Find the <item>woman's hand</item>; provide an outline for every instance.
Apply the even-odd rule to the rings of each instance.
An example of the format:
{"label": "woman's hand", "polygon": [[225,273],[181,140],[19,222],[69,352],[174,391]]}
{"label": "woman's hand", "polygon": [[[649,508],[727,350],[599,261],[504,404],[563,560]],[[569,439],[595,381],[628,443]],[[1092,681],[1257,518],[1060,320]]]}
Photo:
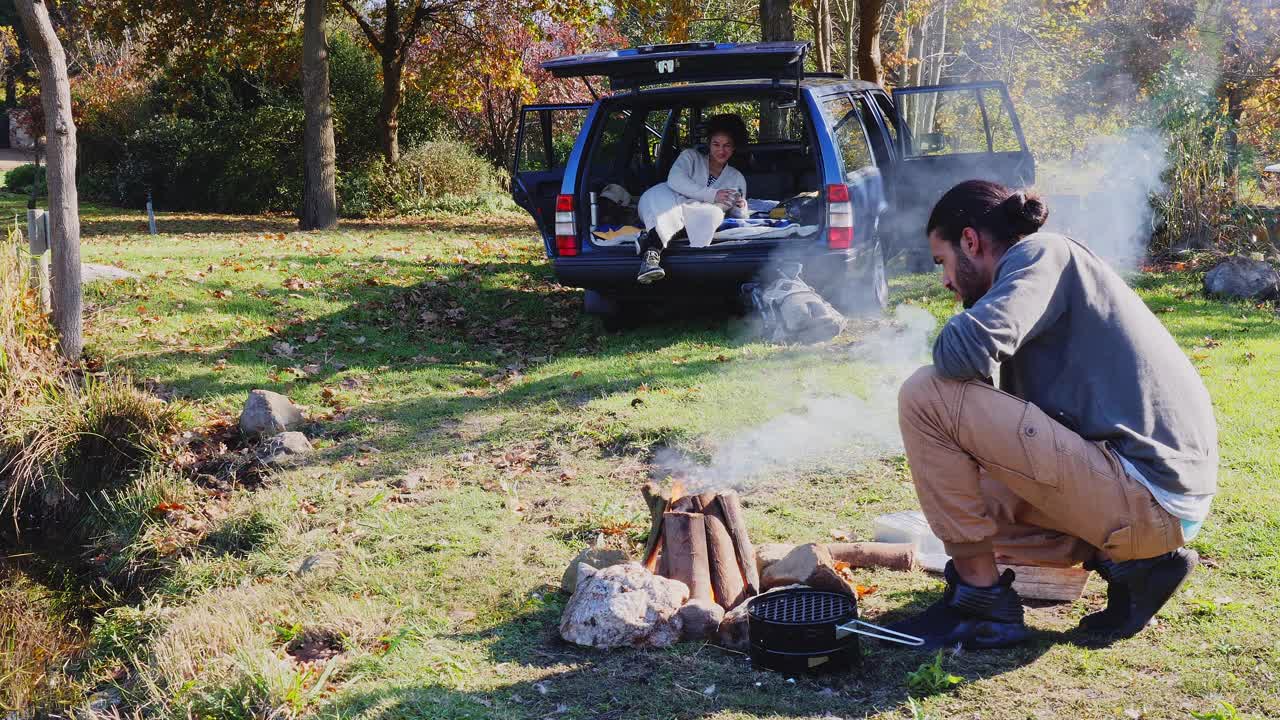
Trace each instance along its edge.
{"label": "woman's hand", "polygon": [[743,195],[738,195],[737,200],[737,206],[740,210],[744,210],[744,211],[748,209],[748,203],[746,197]]}
{"label": "woman's hand", "polygon": [[716,192],[714,203],[729,205],[733,205],[735,194],[733,190],[729,189],[721,189]]}

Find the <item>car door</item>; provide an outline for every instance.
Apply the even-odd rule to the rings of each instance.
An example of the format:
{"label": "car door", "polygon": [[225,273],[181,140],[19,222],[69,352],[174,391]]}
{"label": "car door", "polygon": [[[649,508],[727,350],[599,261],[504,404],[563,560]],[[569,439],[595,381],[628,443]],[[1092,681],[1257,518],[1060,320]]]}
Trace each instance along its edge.
{"label": "car door", "polygon": [[572,151],[591,105],[587,104],[560,104],[556,105],[529,105],[522,107],[520,123],[517,134],[511,186],[512,200],[531,214],[544,238],[548,239],[554,236],[555,204]]}
{"label": "car door", "polygon": [[[889,119],[896,127],[899,165],[893,174],[894,224],[897,236],[893,241],[897,251],[928,250],[924,230],[929,212],[942,194],[959,182],[970,179],[990,180],[1012,187],[1027,187],[1035,182],[1035,166],[1005,84],[1000,82],[983,82],[894,89],[892,107],[878,99],[877,104],[880,112],[894,115]],[[925,265],[917,258],[913,265]]]}

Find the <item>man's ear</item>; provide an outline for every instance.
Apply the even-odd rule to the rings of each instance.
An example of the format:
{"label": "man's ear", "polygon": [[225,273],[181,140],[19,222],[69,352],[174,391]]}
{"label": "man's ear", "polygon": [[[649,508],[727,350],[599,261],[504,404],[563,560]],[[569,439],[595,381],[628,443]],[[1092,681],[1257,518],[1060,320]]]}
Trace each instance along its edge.
{"label": "man's ear", "polygon": [[961,248],[965,255],[971,259],[977,258],[982,248],[982,239],[979,233],[973,227],[967,227],[962,231],[961,242]]}

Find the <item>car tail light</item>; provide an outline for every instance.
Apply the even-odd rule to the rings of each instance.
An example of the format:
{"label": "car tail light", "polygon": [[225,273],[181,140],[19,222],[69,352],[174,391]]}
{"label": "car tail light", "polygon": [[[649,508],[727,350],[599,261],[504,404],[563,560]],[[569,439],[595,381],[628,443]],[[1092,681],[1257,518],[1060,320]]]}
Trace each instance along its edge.
{"label": "car tail light", "polygon": [[847,249],[851,247],[854,235],[853,228],[853,211],[847,186],[842,184],[827,185],[828,223],[828,246],[833,249]]}
{"label": "car tail light", "polygon": [[574,208],[574,196],[567,194],[557,195],[555,209],[555,239],[557,256],[576,256],[579,252],[579,243],[577,235]]}

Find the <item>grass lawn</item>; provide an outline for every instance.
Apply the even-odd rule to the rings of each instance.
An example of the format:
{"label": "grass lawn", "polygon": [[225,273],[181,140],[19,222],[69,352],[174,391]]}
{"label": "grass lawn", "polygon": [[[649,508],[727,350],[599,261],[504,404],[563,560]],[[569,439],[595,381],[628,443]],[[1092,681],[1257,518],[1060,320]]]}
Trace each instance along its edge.
{"label": "grass lawn", "polygon": [[[1221,495],[1195,547],[1206,561],[1152,631],[1105,648],[1069,632],[1078,619],[1103,601],[1097,579],[1079,603],[1028,609],[1038,638],[1021,650],[946,655],[943,667],[965,679],[953,692],[909,701],[905,675],[932,657],[912,650],[869,647],[861,674],[795,679],[753,670],[744,656],[699,643],[652,651],[591,651],[559,642],[556,624],[566,599],[556,589],[567,562],[589,541],[629,547],[647,528],[639,487],[668,449],[691,461],[716,459],[718,449],[757,447],[787,427],[763,424],[784,413],[799,417],[821,401],[850,407],[811,461],[768,465],[742,481],[754,541],[825,541],[836,528],[867,538],[876,515],[916,507],[904,459],[881,444],[893,426],[893,381],[923,345],[901,322],[861,321],[830,347],[797,350],[759,343],[737,319],[692,313],[625,334],[606,335],[580,313],[581,293],[553,284],[532,224],[521,215],[348,223],[333,233],[295,233],[291,219],[161,215],[161,236],[147,236],[141,213],[103,210],[85,217],[85,261],[120,265],[141,277],[92,286],[89,292],[88,352],[214,417],[235,415],[250,388],[277,389],[309,409],[317,452],[301,467],[274,475],[259,487],[206,492],[217,513],[211,535],[234,540],[179,549],[147,602],[107,613],[96,630],[94,673],[123,682],[127,698],[164,698],[151,709],[207,717],[263,716],[276,707],[332,718],[1076,718],[1188,718],[1231,702],[1245,718],[1280,718],[1280,404],[1273,393],[1280,366],[1280,326],[1274,308],[1205,300],[1195,273],[1143,274],[1138,289],[1200,369],[1214,398],[1222,438]],[[886,618],[938,598],[942,581],[924,573],[867,572],[862,583],[880,588],[863,600],[867,618]],[[894,299],[945,319],[955,308],[931,276],[908,276],[894,282]],[[284,650],[308,638],[325,638],[342,653],[301,665]],[[886,366],[869,351],[871,337],[906,350]],[[300,561],[324,552],[321,569],[298,575]]]}

